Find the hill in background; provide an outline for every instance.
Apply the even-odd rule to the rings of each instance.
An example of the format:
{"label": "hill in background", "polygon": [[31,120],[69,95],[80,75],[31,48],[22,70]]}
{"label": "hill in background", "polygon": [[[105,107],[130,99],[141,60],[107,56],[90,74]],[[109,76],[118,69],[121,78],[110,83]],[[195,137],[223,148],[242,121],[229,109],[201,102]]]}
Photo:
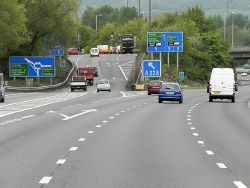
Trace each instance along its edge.
{"label": "hill in background", "polygon": [[[250,15],[250,5],[249,0],[196,0],[151,0],[152,4],[152,14],[153,16],[158,15],[161,13],[168,12],[182,12],[188,8],[197,5],[201,6],[204,10],[207,16],[208,15],[220,15],[225,16],[223,15],[227,13],[227,1],[228,1],[228,11],[229,15],[232,12],[241,13],[246,15]],[[117,7],[126,6],[128,2],[128,6],[132,6],[136,7],[138,10],[139,4],[139,0],[81,0],[81,4],[83,9],[84,9],[88,6],[92,7],[97,8],[104,5],[108,5],[113,7]],[[140,0],[141,8],[141,12],[143,12],[144,16],[148,17],[149,1],[150,0]]]}

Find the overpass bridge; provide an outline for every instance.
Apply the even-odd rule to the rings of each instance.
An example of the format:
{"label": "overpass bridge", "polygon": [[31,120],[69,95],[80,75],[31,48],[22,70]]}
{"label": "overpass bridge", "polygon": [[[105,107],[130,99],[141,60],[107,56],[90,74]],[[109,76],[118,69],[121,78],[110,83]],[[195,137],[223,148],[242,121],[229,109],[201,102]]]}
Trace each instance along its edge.
{"label": "overpass bridge", "polygon": [[242,59],[250,59],[250,47],[237,47],[235,48],[231,48],[230,47],[229,52],[233,59],[237,60]]}

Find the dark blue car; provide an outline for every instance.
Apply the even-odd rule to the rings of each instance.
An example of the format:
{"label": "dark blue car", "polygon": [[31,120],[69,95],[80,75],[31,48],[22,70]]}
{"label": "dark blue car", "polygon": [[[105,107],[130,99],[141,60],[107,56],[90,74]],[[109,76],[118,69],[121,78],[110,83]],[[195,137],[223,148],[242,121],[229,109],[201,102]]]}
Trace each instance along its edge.
{"label": "dark blue car", "polygon": [[161,88],[160,90],[159,99],[159,103],[162,103],[162,101],[179,101],[179,103],[182,103],[183,101],[183,96],[182,91],[178,83],[174,83],[168,82],[170,83],[163,83]]}

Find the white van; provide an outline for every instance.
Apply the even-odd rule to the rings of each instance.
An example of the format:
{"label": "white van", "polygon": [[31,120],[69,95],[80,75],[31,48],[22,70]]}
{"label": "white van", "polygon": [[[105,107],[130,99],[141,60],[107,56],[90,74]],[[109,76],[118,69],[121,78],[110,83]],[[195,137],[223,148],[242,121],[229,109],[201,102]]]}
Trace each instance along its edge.
{"label": "white van", "polygon": [[93,56],[98,56],[99,58],[99,49],[97,48],[91,48],[90,50],[90,54],[91,58]]}
{"label": "white van", "polygon": [[210,79],[209,86],[209,102],[213,102],[213,99],[228,99],[232,101],[233,102],[235,102],[235,81],[234,72],[232,68],[213,68]]}
{"label": "white van", "polygon": [[0,102],[4,102],[5,98],[5,84],[4,80],[3,73],[0,73]]}

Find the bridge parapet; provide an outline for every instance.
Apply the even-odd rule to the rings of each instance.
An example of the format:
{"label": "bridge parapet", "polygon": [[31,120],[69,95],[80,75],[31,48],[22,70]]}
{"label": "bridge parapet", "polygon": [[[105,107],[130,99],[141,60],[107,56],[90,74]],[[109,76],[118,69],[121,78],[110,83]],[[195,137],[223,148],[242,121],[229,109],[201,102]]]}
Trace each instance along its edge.
{"label": "bridge parapet", "polygon": [[236,48],[230,48],[229,51],[230,55],[235,59],[250,59],[250,47],[238,47]]}

